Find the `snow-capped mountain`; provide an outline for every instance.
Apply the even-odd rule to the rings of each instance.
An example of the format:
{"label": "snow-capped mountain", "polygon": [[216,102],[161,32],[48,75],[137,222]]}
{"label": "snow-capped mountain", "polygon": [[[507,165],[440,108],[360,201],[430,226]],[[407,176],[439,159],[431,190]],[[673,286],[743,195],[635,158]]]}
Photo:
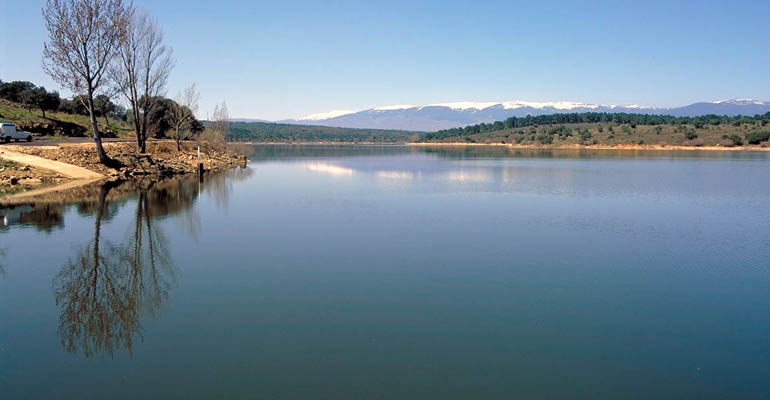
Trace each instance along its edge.
{"label": "snow-capped mountain", "polygon": [[279,121],[287,123],[353,128],[392,129],[416,131],[430,131],[504,120],[513,116],[520,117],[562,113],[601,112],[662,114],[678,116],[695,116],[708,114],[727,115],[752,115],[770,112],[770,102],[748,99],[737,99],[695,103],[687,106],[670,108],[659,108],[636,105],[605,105],[566,101],[548,102],[517,101],[497,102],[459,102],[418,105],[404,104],[378,107],[360,111],[337,110],[326,113],[313,114],[296,120]]}

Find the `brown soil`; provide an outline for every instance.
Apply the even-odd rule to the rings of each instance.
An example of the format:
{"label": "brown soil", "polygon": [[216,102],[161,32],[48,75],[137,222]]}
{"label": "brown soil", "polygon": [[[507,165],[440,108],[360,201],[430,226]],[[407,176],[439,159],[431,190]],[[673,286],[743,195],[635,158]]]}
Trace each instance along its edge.
{"label": "brown soil", "polygon": [[230,168],[244,163],[245,159],[222,146],[217,146],[202,142],[183,142],[182,151],[176,151],[176,144],[172,141],[149,141],[147,145],[147,154],[139,154],[135,143],[105,143],[104,147],[109,156],[119,161],[124,166],[117,170],[106,166],[100,163],[93,143],[75,143],[41,146],[20,146],[14,147],[14,151],[20,152],[79,166],[107,176],[116,176],[123,177],[152,175],[163,176],[197,173],[197,146],[201,147],[201,159],[207,171],[216,171]]}
{"label": "brown soil", "polygon": [[25,166],[20,164],[2,160],[0,160],[0,196],[22,192],[47,186],[56,185],[67,181],[68,179],[56,173],[43,169]]}

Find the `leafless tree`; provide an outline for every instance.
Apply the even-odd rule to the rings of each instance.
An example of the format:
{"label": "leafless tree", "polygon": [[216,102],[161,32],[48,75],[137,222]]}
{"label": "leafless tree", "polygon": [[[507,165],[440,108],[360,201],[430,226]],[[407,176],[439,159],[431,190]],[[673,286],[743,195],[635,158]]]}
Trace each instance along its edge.
{"label": "leafless tree", "polygon": [[173,67],[172,52],[171,48],[163,44],[163,34],[157,22],[144,11],[130,10],[126,29],[120,39],[118,49],[118,56],[111,69],[111,74],[119,90],[123,95],[131,110],[136,133],[137,145],[141,153],[145,153],[148,127],[148,117],[164,95],[168,77]]}
{"label": "leafless tree", "polygon": [[43,57],[43,70],[63,87],[83,96],[90,115],[94,139],[100,161],[104,164],[115,165],[115,161],[108,157],[102,145],[101,138],[96,119],[96,111],[94,105],[94,95],[106,86],[106,72],[116,53],[119,39],[124,34],[128,13],[127,9],[122,0],[47,0],[42,12],[50,40],[44,44]]}
{"label": "leafless tree", "polygon": [[227,138],[230,132],[230,118],[226,103],[216,104],[213,114],[204,125],[205,128],[199,139],[215,147],[221,149],[225,147]]}
{"label": "leafless tree", "polygon": [[177,144],[177,150],[181,152],[181,142],[190,126],[195,121],[198,110],[199,94],[194,83],[175,97],[175,103],[170,111],[169,120],[170,124],[175,130],[175,137]]}
{"label": "leafless tree", "polygon": [[214,110],[213,117],[213,129],[221,140],[223,144],[226,142],[226,139],[230,132],[230,117],[228,109],[226,103],[223,101],[221,105],[216,105]]}

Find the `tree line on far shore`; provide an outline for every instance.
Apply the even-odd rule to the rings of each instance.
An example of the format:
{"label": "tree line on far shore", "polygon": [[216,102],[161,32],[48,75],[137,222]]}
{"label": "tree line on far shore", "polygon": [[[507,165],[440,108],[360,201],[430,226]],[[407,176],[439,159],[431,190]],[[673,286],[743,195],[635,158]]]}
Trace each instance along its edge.
{"label": "tree line on far shore", "polygon": [[633,114],[627,113],[605,113],[587,112],[585,113],[572,113],[519,117],[512,117],[504,121],[497,121],[493,123],[483,123],[464,127],[447,129],[425,134],[421,137],[421,141],[433,141],[456,137],[460,137],[519,128],[568,124],[608,124],[627,125],[633,128],[637,126],[661,126],[665,125],[678,126],[691,125],[698,130],[708,126],[730,125],[739,126],[747,124],[763,127],[770,125],[770,112],[762,115],[748,116],[732,116],[708,115],[693,117],[678,117],[667,115]]}

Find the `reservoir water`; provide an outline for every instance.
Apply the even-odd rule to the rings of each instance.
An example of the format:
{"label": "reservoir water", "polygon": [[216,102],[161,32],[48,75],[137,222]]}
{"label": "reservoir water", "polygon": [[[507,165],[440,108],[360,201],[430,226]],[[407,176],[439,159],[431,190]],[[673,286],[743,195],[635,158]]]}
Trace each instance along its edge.
{"label": "reservoir water", "polygon": [[643,152],[515,150],[499,147],[301,146],[256,146],[248,167],[204,178],[98,185],[0,210],[0,399],[164,398],[357,399],[684,399],[770,399],[770,152]]}

